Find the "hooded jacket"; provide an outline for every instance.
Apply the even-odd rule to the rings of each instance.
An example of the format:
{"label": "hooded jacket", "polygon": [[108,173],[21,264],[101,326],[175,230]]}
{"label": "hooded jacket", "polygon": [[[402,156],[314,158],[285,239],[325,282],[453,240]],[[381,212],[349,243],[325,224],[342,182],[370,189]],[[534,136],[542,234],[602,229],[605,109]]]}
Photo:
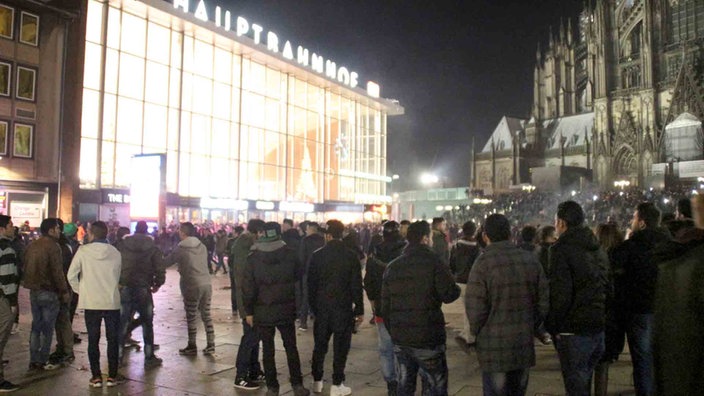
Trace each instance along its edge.
{"label": "hooded jacket", "polygon": [[382,243],[376,246],[366,265],[366,269],[364,279],[364,288],[367,294],[368,299],[373,302],[373,311],[376,316],[380,317],[381,307],[381,295],[383,276],[385,270],[388,264],[402,254],[407,244],[398,234],[398,237],[385,239]]}
{"label": "hooded jacket", "polygon": [[165,260],[165,266],[177,263],[180,276],[180,287],[182,295],[187,298],[198,290],[202,286],[211,286],[211,278],[207,264],[207,251],[205,246],[198,238],[190,236],[179,242],[176,248]]}
{"label": "hooded jacket", "polygon": [[268,242],[258,242],[253,245],[251,252],[247,259],[242,286],[243,303],[245,315],[253,315],[255,325],[271,326],[294,323],[296,316],[295,282],[302,276],[302,267],[296,256],[296,252],[280,240]]}
{"label": "hooded jacket", "polygon": [[428,349],[446,343],[445,319],[441,308],[443,303],[451,303],[460,296],[460,288],[455,282],[447,266],[432,249],[425,245],[409,245],[401,256],[389,263],[385,271],[382,287],[382,304],[381,315],[395,345]]}
{"label": "hooded jacket", "polygon": [[146,234],[134,233],[136,234],[126,237],[116,246],[122,257],[122,269],[120,279],[120,285],[135,288],[142,288],[159,287],[165,283],[165,270],[162,261],[162,256],[161,252],[155,243],[152,237]]}
{"label": "hooded jacket", "polygon": [[546,324],[547,330],[553,334],[566,333],[572,333],[580,335],[587,335],[596,334],[604,330],[605,320],[605,302],[607,289],[610,288],[608,277],[609,260],[606,254],[599,244],[593,232],[584,225],[567,229],[549,251],[549,262],[550,308]]}
{"label": "hooded jacket", "polygon": [[654,312],[653,338],[656,388],[658,395],[689,395],[700,394],[704,388],[704,316],[704,252],[704,230],[693,230],[683,233],[683,237],[693,236],[695,238],[681,243],[671,241],[658,246],[653,253],[653,261],[659,265]]}
{"label": "hooded jacket", "polygon": [[119,310],[121,306],[119,288],[119,283],[121,268],[121,256],[118,250],[110,244],[101,242],[92,242],[82,246],[74,256],[68,271],[67,277],[72,289],[80,295],[78,309],[99,310]]}

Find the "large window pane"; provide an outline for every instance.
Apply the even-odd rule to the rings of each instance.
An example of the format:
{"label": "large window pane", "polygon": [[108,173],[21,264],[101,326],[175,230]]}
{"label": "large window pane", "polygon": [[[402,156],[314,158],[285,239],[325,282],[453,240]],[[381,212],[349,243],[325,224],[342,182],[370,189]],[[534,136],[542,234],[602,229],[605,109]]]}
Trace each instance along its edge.
{"label": "large window pane", "polygon": [[84,89],[83,94],[82,128],[82,137],[98,138],[99,122],[98,116],[99,114],[99,95],[97,91],[88,89]]}
{"label": "large window pane", "polygon": [[106,94],[105,93],[103,103],[103,127],[102,134],[103,142],[108,141],[115,141],[116,131],[116,122],[117,100],[116,95]]}
{"label": "large window pane", "polygon": [[117,93],[118,78],[119,60],[119,51],[112,49],[108,49],[106,54],[105,73],[105,92],[113,93],[113,94]]}
{"label": "large window pane", "polygon": [[170,58],[171,56],[170,66],[176,68],[182,68],[182,53],[183,35],[181,32],[171,31],[171,45]]}
{"label": "large window pane", "polygon": [[102,36],[102,19],[103,7],[107,6],[98,1],[92,0],[88,2],[86,25],[86,40],[91,42],[100,44]]}
{"label": "large window pane", "polygon": [[210,154],[211,144],[210,133],[211,135],[211,121],[210,117],[197,114],[192,114],[191,133],[191,153],[195,154],[208,155]]}
{"label": "large window pane", "polygon": [[269,97],[278,99],[280,97],[281,87],[281,73],[278,71],[267,67],[266,72],[266,85],[267,83],[266,91],[266,95]]}
{"label": "large window pane", "polygon": [[79,176],[81,187],[88,188],[96,188],[97,184],[97,140],[90,138],[81,138],[81,156],[79,170]]}
{"label": "large window pane", "polygon": [[243,87],[250,91],[265,94],[266,92],[266,68],[262,65],[245,59],[244,66]]}
{"label": "large window pane", "polygon": [[232,68],[232,85],[236,87],[242,87],[241,82],[242,78],[241,73],[241,67],[242,57],[238,55],[233,55]]}
{"label": "large window pane", "polygon": [[143,115],[142,102],[122,97],[118,97],[117,140],[120,143],[126,143],[139,146],[142,144],[142,123]]}
{"label": "large window pane", "polygon": [[181,152],[179,159],[179,175],[178,190],[178,194],[184,196],[189,196],[190,188],[190,158],[191,158],[190,154]]}
{"label": "large window pane", "polygon": [[98,45],[86,42],[85,51],[84,87],[99,90],[100,88],[100,79],[102,47]]}
{"label": "large window pane", "polygon": [[214,119],[212,127],[212,144],[211,155],[215,157],[228,158],[230,153],[230,122],[222,120]]}
{"label": "large window pane", "polygon": [[169,150],[178,150],[179,138],[179,111],[173,108],[169,108],[168,131],[168,142],[167,146]]}
{"label": "large window pane", "polygon": [[265,127],[270,130],[276,131],[280,131],[284,130],[283,119],[286,113],[282,114],[284,109],[282,105],[278,100],[266,99]]}
{"label": "large window pane", "polygon": [[109,48],[120,49],[121,14],[120,10],[113,7],[109,7],[108,21],[107,44]]}
{"label": "large window pane", "polygon": [[148,61],[147,64],[147,71],[145,97],[145,100],[154,103],[166,106],[168,104],[169,86],[169,67],[154,62]]}
{"label": "large window pane", "polygon": [[209,182],[209,188],[206,190],[210,193],[209,195],[213,197],[234,197],[234,185],[227,183],[229,176],[230,169],[228,169],[229,161],[225,158],[211,158],[211,166],[208,174]]}
{"label": "large window pane", "polygon": [[168,127],[167,111],[166,107],[145,103],[144,131],[143,146],[156,149],[160,152],[166,151],[167,139],[167,125]]}
{"label": "large window pane", "polygon": [[193,111],[206,115],[211,115],[212,111],[213,91],[213,84],[212,80],[196,75],[193,76],[193,103],[192,107]]}
{"label": "large window pane", "polygon": [[230,100],[232,93],[232,88],[228,85],[222,83],[216,82],[214,85],[214,93],[213,97],[214,111],[213,115],[218,118],[229,120],[232,108]]}
{"label": "large window pane", "polygon": [[145,57],[146,29],[146,22],[145,20],[128,13],[122,12],[122,27],[121,31],[122,35],[121,40],[121,50],[140,57]]}
{"label": "large window pane", "polygon": [[170,30],[154,23],[149,23],[148,32],[148,43],[147,58],[164,64],[168,64],[170,59]]}
{"label": "large window pane", "polygon": [[192,155],[189,169],[187,170],[190,174],[189,196],[197,197],[207,195],[209,181],[207,176],[210,172],[209,161],[206,157],[198,155]]}
{"label": "large window pane", "polygon": [[265,127],[265,100],[263,96],[246,92],[244,92],[242,105],[243,109],[243,114],[242,114],[244,123],[251,126],[260,127]]}
{"label": "large window pane", "polygon": [[217,47],[215,49],[214,76],[215,80],[226,84],[231,84],[232,78],[232,55],[230,51]]}
{"label": "large window pane", "polygon": [[200,75],[205,77],[212,78],[213,72],[213,48],[212,44],[209,44],[199,40],[195,40],[194,55],[194,64],[195,72]]}
{"label": "large window pane", "polygon": [[114,187],[115,183],[115,171],[114,167],[115,163],[115,143],[103,141],[102,145],[101,170],[101,188],[109,188]]}
{"label": "large window pane", "polygon": [[144,60],[140,58],[124,53],[120,54],[119,91],[120,96],[125,96],[141,100],[143,98],[144,90]]}
{"label": "large window pane", "polygon": [[166,178],[166,187],[168,192],[177,193],[178,189],[178,177],[179,173],[178,168],[179,165],[178,154],[176,151],[168,151],[167,154],[166,165],[167,169]]}
{"label": "large window pane", "polygon": [[115,169],[115,188],[128,188],[131,184],[131,159],[133,155],[142,153],[140,146],[123,144],[117,144],[116,148]]}

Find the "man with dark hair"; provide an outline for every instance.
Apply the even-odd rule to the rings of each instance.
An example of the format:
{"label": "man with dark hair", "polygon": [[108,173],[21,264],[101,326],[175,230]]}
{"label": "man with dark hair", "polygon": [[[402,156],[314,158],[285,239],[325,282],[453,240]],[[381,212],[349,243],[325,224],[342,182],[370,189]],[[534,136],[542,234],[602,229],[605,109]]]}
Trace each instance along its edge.
{"label": "man with dark hair", "polygon": [[449,243],[447,235],[447,223],[445,219],[441,217],[435,217],[432,221],[432,248],[440,258],[444,264],[449,265],[449,258],[450,254],[449,247]]}
{"label": "man with dark hair", "polygon": [[617,317],[621,319],[620,325],[626,332],[633,368],[633,379],[637,395],[653,395],[655,391],[652,346],[652,335],[655,292],[658,273],[658,269],[653,259],[652,254],[656,246],[669,241],[669,235],[659,228],[660,212],[652,202],[643,202],[637,205],[632,218],[630,238],[615,248],[612,255],[614,286],[614,306]]}
{"label": "man with dark hair", "polygon": [[411,223],[409,220],[401,220],[400,225],[399,234],[400,232],[401,237],[405,240],[407,236],[407,231]]}
{"label": "man with dark hair", "polygon": [[47,364],[56,320],[60,306],[60,302],[69,303],[71,298],[66,277],[63,271],[63,261],[61,248],[57,244],[61,231],[57,218],[47,218],[42,221],[40,228],[42,236],[28,245],[24,255],[24,265],[23,286],[30,290],[30,299],[32,314],[32,329],[30,335],[30,370],[43,369]]}
{"label": "man with dark hair", "polygon": [[[2,362],[5,347],[12,329],[18,305],[17,306],[19,281],[18,264],[19,261],[15,251],[12,247],[12,241],[15,235],[14,225],[10,216],[0,215],[0,362]],[[0,393],[11,392],[20,388],[4,378],[4,364],[0,364]]]}
{"label": "man with dark hair", "polygon": [[301,237],[297,228],[294,227],[293,220],[288,218],[283,220],[282,227],[282,239],[288,246],[296,251],[298,251],[300,245]]}
{"label": "man with dark hair", "polygon": [[520,239],[518,242],[518,247],[522,249],[530,252],[534,252],[536,248],[535,242],[535,238],[537,234],[537,230],[534,226],[526,225],[521,229],[520,234]]}
{"label": "man with dark hair", "polygon": [[324,238],[319,232],[319,224],[316,222],[308,222],[305,231],[306,234],[301,241],[299,249],[299,259],[303,266],[304,273],[296,287],[296,296],[299,325],[299,330],[304,331],[308,330],[307,322],[310,310],[307,281],[307,270],[310,258],[314,252],[324,246],[325,242]]}
{"label": "man with dark hair", "polygon": [[107,342],[108,368],[108,377],[106,382],[108,387],[115,386],[124,381],[124,377],[118,374],[119,347],[120,301],[119,282],[121,270],[121,256],[117,249],[108,243],[107,238],[108,231],[106,223],[96,220],[88,229],[88,242],[76,252],[68,272],[68,280],[73,290],[81,296],[79,302],[78,308],[84,309],[86,327],[88,334],[88,354],[92,376],[89,383],[90,387],[102,387],[102,380],[99,345],[102,321],[105,320],[105,331]]}
{"label": "man with dark hair", "polygon": [[159,366],[163,361],[154,354],[153,312],[154,305],[152,295],[165,283],[165,271],[162,261],[162,255],[154,240],[148,233],[148,224],[144,221],[139,221],[136,225],[134,234],[125,238],[117,247],[121,254],[122,262],[120,281],[121,306],[120,335],[121,357],[123,353],[125,341],[129,332],[130,323],[135,312],[139,314],[144,340],[145,368]]}
{"label": "man with dark hair", "polygon": [[387,386],[388,395],[392,396],[396,394],[398,383],[395,367],[396,363],[392,341],[381,315],[381,298],[383,275],[388,264],[402,254],[407,244],[400,234],[400,225],[395,221],[388,221],[382,226],[383,242],[375,247],[366,263],[365,274],[363,284],[373,311],[373,318],[378,334],[378,344],[382,373]]}
{"label": "man with dark hair", "polygon": [[529,368],[535,365],[535,355],[533,339],[533,331],[542,321],[548,310],[548,289],[547,280],[535,256],[529,252],[517,247],[509,241],[511,230],[509,220],[501,214],[492,214],[486,220],[482,237],[487,245],[485,252],[478,257],[469,274],[467,294],[465,304],[472,331],[476,338],[477,354],[482,371],[484,395],[525,394],[528,382]]}
{"label": "man with dark hair", "polygon": [[317,393],[323,392],[323,368],[330,338],[334,336],[333,347],[333,378],[330,396],[344,396],[351,393],[351,389],[343,384],[345,377],[344,371],[351,342],[352,333],[355,323],[361,323],[364,313],[361,271],[357,254],[346,247],[342,241],[344,226],[339,220],[328,220],[327,225],[325,246],[314,252],[311,257],[308,270],[308,292],[311,310],[315,316],[314,329],[314,347],[312,360],[313,390]]}
{"label": "man with dark hair", "polygon": [[[473,221],[466,221],[462,227],[462,236],[452,248],[450,254],[450,269],[454,276],[456,282],[461,287],[461,296],[463,302],[466,295],[467,281],[470,271],[474,263],[480,252],[475,237],[477,226]],[[456,341],[465,352],[469,354],[469,346],[475,343],[475,338],[470,329],[470,325],[466,315],[463,315],[463,326],[459,333],[455,338]]]}
{"label": "man with dark hair", "polygon": [[460,289],[455,282],[447,266],[430,247],[432,243],[430,225],[424,221],[418,221],[409,226],[407,236],[409,245],[401,256],[389,263],[385,272],[382,287],[382,300],[381,315],[393,341],[395,354],[398,361],[398,394],[404,396],[415,394],[416,378],[419,370],[423,379],[423,394],[443,395],[447,394],[448,372],[445,352],[446,344],[445,319],[441,308],[443,303],[451,303],[459,297]]}
{"label": "man with dark hair", "polygon": [[304,387],[299,356],[296,344],[295,325],[296,312],[295,297],[295,284],[302,272],[301,265],[296,256],[296,252],[288,247],[281,239],[281,228],[277,222],[267,222],[263,226],[247,260],[242,287],[243,293],[243,304],[246,322],[253,327],[263,346],[263,358],[267,388],[267,396],[279,396],[279,387],[275,359],[275,347],[274,340],[276,329],[280,333],[286,353],[291,383],[295,396],[306,396],[311,393]]}
{"label": "man with dark hair", "polygon": [[573,201],[566,201],[558,205],[555,227],[560,239],[549,249],[550,310],[545,324],[547,329],[552,335],[559,356],[565,388],[569,395],[589,395],[593,372],[604,350],[605,302],[608,285],[608,258],[592,231],[584,225],[584,213],[580,205]]}
{"label": "man with dark hair", "polygon": [[210,311],[212,293],[211,278],[208,268],[208,255],[206,247],[196,236],[195,226],[191,222],[180,223],[179,232],[180,242],[172,253],[163,260],[166,267],[177,263],[180,276],[180,288],[183,299],[187,322],[188,332],[188,343],[186,347],[178,351],[182,355],[197,355],[196,337],[197,333],[197,316],[199,312],[205,328],[207,344],[202,352],[206,355],[212,355],[215,351],[215,340],[214,329]]}
{"label": "man with dark hair", "polygon": [[[259,363],[259,340],[251,325],[245,320],[246,314],[243,302],[243,285],[248,256],[259,235],[264,229],[265,221],[258,219],[249,219],[246,230],[234,242],[231,251],[231,274],[234,274],[234,284],[230,294],[236,299],[235,305],[242,319],[243,334],[241,338],[236,358],[236,374],[233,387],[246,390],[255,390],[261,386],[257,383],[264,380],[264,374]],[[237,310],[232,314],[237,316]]]}

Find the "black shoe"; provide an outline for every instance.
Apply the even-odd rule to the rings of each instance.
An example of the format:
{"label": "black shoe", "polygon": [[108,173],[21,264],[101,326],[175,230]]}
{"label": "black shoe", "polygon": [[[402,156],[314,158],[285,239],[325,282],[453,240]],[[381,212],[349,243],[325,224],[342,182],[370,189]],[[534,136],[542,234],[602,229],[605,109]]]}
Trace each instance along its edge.
{"label": "black shoe", "polygon": [[208,344],[202,351],[204,355],[213,355],[215,351],[215,345],[211,344]]}
{"label": "black shoe", "polygon": [[77,333],[74,333],[73,337],[74,339],[74,344],[79,344],[83,341],[82,340]]}
{"label": "black shoe", "polygon": [[234,382],[234,387],[239,389],[248,390],[255,390],[260,388],[260,385],[254,382],[252,382],[244,378],[236,378]]}
{"label": "black shoe", "polygon": [[6,380],[1,383],[0,384],[0,393],[7,393],[15,391],[19,389],[19,386],[10,382]]}
{"label": "black shoe", "polygon": [[197,346],[192,344],[188,344],[185,348],[181,349],[179,349],[179,354],[184,355],[190,356],[197,355]]}
{"label": "black shoe", "polygon": [[163,361],[163,359],[159,358],[155,355],[153,355],[145,359],[144,364],[144,368],[146,369],[161,366]]}
{"label": "black shoe", "polygon": [[265,380],[266,378],[264,373],[262,372],[257,372],[259,373],[250,374],[249,379],[250,382],[262,383],[266,381]]}
{"label": "black shoe", "polygon": [[42,363],[34,362],[30,362],[29,365],[29,369],[30,371],[34,371],[43,370],[44,368],[44,364]]}

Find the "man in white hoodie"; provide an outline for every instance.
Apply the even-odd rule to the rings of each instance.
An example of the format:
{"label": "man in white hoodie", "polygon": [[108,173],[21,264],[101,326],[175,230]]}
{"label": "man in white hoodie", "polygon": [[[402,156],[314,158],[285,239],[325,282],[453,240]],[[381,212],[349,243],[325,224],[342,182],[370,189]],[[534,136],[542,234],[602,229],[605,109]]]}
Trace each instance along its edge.
{"label": "man in white hoodie", "polygon": [[206,332],[207,345],[203,352],[206,356],[215,352],[214,337],[214,328],[210,313],[211,300],[212,296],[211,278],[208,268],[208,255],[206,247],[196,236],[195,226],[189,222],[180,224],[179,231],[180,242],[176,248],[164,261],[165,266],[169,266],[177,262],[180,275],[180,287],[186,313],[188,332],[188,345],[178,352],[183,355],[197,355],[196,337],[197,333],[197,314],[200,313]]}
{"label": "man in white hoodie", "polygon": [[107,242],[107,224],[101,221],[95,221],[88,230],[88,243],[79,249],[73,259],[68,271],[67,278],[73,290],[80,295],[78,308],[85,310],[85,319],[88,336],[88,354],[92,375],[89,385],[93,387],[102,387],[102,375],[100,365],[100,356],[99,345],[101,326],[101,322],[105,320],[105,330],[107,341],[108,368],[107,387],[115,386],[125,380],[118,372],[120,310],[121,306],[118,286],[121,272],[121,256],[118,250]]}

